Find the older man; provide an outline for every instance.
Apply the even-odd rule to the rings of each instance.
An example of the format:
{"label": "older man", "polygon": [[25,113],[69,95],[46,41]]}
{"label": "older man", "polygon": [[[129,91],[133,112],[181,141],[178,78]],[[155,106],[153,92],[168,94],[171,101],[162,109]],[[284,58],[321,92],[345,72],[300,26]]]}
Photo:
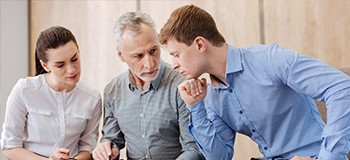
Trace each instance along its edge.
{"label": "older man", "polygon": [[[120,17],[115,24],[114,30],[117,43],[117,50],[120,60],[128,65],[129,70],[116,77],[105,87],[104,94],[104,105],[105,109],[103,133],[103,138],[93,152],[93,159],[107,159],[110,155],[113,160],[119,154],[119,150],[125,146],[125,140],[127,143],[127,156],[129,160],[138,159],[154,159],[159,160],[172,159],[198,160],[203,158],[194,141],[190,135],[187,128],[189,122],[188,115],[185,104],[181,98],[177,86],[186,79],[176,71],[171,69],[171,66],[160,59],[160,47],[157,39],[157,35],[154,22],[148,14],[140,12],[127,12]],[[111,141],[113,144],[112,151],[110,148]]]}

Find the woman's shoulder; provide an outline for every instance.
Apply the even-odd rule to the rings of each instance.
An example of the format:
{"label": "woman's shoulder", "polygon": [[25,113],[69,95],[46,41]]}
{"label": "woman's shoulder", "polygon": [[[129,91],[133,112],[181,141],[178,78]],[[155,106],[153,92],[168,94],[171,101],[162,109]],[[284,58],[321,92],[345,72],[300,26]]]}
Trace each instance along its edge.
{"label": "woman's shoulder", "polygon": [[16,85],[22,86],[20,87],[22,88],[34,88],[39,87],[43,85],[44,82],[45,84],[45,79],[43,74],[39,75],[33,77],[30,77],[20,78],[17,83]]}
{"label": "woman's shoulder", "polygon": [[81,91],[86,93],[96,98],[99,98],[100,96],[99,90],[95,87],[90,84],[87,83],[81,80],[77,83],[77,87],[76,85],[77,89],[79,89]]}

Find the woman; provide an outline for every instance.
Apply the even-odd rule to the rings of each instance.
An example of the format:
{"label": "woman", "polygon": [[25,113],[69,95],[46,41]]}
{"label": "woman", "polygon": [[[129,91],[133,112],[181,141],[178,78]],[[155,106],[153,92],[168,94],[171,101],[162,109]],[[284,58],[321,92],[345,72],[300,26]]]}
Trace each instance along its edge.
{"label": "woman", "polygon": [[77,42],[74,36],[67,28],[56,26],[41,32],[36,44],[36,76],[24,78],[19,80],[12,90],[7,100],[5,120],[3,126],[1,145],[4,155],[10,159],[48,159],[52,160],[73,158],[78,159],[91,159],[91,152],[95,146],[98,136],[98,128],[101,116],[101,97],[98,90],[87,84],[79,80],[81,72],[80,58],[80,54]]}

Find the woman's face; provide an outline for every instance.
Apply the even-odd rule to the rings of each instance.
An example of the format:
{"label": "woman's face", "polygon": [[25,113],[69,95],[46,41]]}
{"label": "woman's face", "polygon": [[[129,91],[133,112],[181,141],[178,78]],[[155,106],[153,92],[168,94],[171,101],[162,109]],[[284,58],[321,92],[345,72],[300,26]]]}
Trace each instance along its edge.
{"label": "woman's face", "polygon": [[51,84],[54,89],[58,90],[58,91],[62,89],[64,90],[68,88],[74,87],[79,80],[81,71],[80,56],[79,50],[76,44],[72,41],[71,41],[66,44],[57,48],[53,49],[50,49],[46,51],[48,58],[48,62],[46,63],[41,62],[45,70],[49,72],[47,76],[49,76],[49,86],[51,82]]}

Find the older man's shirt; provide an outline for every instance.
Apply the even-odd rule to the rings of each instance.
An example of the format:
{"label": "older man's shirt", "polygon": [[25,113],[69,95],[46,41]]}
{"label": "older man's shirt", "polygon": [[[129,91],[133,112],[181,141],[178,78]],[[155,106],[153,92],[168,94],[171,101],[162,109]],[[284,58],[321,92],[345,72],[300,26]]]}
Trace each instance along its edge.
{"label": "older man's shirt", "polygon": [[[345,155],[350,151],[350,78],[339,70],[311,57],[300,55],[296,52],[285,49],[274,44],[269,44],[236,49],[228,44],[226,75],[227,87],[221,83],[217,89],[209,85],[205,102],[201,102],[188,107],[191,116],[189,129],[207,159],[224,160],[231,160],[233,153],[233,147],[236,131],[248,136],[259,145],[259,150],[264,155],[264,159],[273,160],[284,160],[289,159],[296,155],[301,156],[309,156],[323,160],[342,160],[347,159]],[[328,123],[325,127],[313,99],[320,101],[326,101]]]}
{"label": "older man's shirt", "polygon": [[114,142],[119,149],[123,149],[126,139],[127,151],[127,156],[129,160],[136,159],[150,159],[161,160],[181,158],[188,160],[192,160],[201,159],[201,154],[193,139],[190,135],[187,128],[189,123],[188,114],[184,101],[180,97],[177,87],[185,78],[176,71],[171,69],[171,66],[162,61],[158,77],[154,80],[143,91],[135,82],[129,70],[114,78],[105,88],[104,95],[104,104],[105,110],[102,142],[109,140]]}

